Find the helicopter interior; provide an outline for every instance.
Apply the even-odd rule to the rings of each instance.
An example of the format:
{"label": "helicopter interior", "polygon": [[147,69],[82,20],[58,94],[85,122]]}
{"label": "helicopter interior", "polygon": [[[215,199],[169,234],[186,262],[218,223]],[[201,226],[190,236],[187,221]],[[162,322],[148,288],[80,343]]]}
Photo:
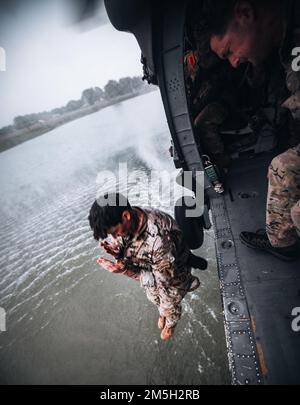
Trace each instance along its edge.
{"label": "helicopter interior", "polygon": [[196,140],[201,153],[209,156],[212,163],[218,166],[220,170],[227,172],[232,162],[237,159],[248,159],[260,154],[273,151],[277,154],[288,148],[286,141],[286,130],[290,130],[290,113],[281,107],[280,100],[284,101],[287,96],[287,89],[285,84],[284,73],[278,62],[278,55],[273,55],[267,64],[259,69],[255,69],[249,64],[244,64],[235,69],[226,61],[220,60],[210,49],[209,41],[201,24],[201,15],[199,9],[199,2],[191,1],[187,9],[185,24],[184,45],[184,76],[189,109]]}

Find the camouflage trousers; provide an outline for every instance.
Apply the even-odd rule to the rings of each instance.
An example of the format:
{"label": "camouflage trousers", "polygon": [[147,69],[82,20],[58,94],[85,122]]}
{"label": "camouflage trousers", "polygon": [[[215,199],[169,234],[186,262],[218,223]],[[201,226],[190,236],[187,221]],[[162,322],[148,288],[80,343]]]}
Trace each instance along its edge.
{"label": "camouflage trousers", "polygon": [[289,149],[284,153],[274,158],[271,163],[268,174],[269,184],[267,203],[267,209],[266,228],[269,239],[273,247],[288,247],[294,245],[300,235],[300,144],[294,148]]}
{"label": "camouflage trousers", "polygon": [[155,304],[157,306],[160,316],[166,317],[166,326],[169,328],[175,327],[177,323],[181,318],[182,310],[181,302],[187,293],[190,287],[192,274],[189,269],[189,272],[183,275],[183,280],[176,280],[176,285],[166,287],[161,285],[157,286],[149,287],[144,287],[145,289],[148,300]]}

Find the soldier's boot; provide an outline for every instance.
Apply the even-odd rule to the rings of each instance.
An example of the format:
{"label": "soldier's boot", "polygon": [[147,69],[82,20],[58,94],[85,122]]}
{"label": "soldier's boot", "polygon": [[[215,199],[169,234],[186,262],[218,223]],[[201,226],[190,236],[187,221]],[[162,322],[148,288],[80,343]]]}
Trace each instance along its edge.
{"label": "soldier's boot", "polygon": [[297,244],[287,247],[283,248],[273,247],[270,242],[266,233],[267,232],[259,232],[254,233],[250,232],[242,232],[240,235],[240,239],[243,244],[250,248],[251,248],[267,252],[280,259],[284,261],[292,261],[296,260],[298,256],[297,253]]}
{"label": "soldier's boot", "polygon": [[163,316],[159,316],[158,324],[158,328],[161,330],[163,330],[165,326],[166,318]]}
{"label": "soldier's boot", "polygon": [[169,340],[173,335],[174,334],[175,326],[170,328],[166,326],[165,326],[161,333],[161,339],[165,341]]}

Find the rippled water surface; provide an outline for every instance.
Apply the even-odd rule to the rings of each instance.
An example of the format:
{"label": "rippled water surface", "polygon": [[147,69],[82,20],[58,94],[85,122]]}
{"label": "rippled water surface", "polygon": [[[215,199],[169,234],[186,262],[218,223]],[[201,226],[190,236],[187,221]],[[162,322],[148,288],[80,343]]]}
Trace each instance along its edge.
{"label": "rippled water surface", "polygon": [[[229,382],[226,353],[212,233],[208,233],[201,251],[209,260],[209,270],[200,274],[202,286],[184,300],[184,315],[178,325],[174,339],[166,343],[160,341],[157,325],[157,310],[146,298],[138,283],[120,276],[107,273],[95,263],[101,252],[91,235],[87,220],[88,211],[99,189],[99,174],[103,170],[111,170],[118,176],[120,162],[127,162],[129,171],[135,169],[146,175],[152,168],[175,172],[168,153],[169,135],[159,93],[155,92],[119,104],[65,125],[53,131],[0,154],[0,211],[1,219],[0,242],[0,306],[6,310],[6,332],[0,332],[0,383],[73,384],[216,384]],[[148,195],[146,184],[136,196],[131,182],[125,187],[132,192],[133,203],[146,206]],[[172,213],[172,209],[162,193],[158,198],[160,208]],[[111,188],[114,182],[108,180],[105,186]]]}

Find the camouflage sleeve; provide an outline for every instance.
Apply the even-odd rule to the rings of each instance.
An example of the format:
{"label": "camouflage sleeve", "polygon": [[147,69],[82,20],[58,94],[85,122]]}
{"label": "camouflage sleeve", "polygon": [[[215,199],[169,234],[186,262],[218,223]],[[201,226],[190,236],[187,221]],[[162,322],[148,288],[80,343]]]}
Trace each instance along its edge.
{"label": "camouflage sleeve", "polygon": [[159,236],[155,241],[153,246],[152,261],[153,261],[152,270],[156,277],[157,284],[163,284],[174,278],[177,273],[175,255],[175,246],[171,238],[170,234],[166,234],[163,236]]}
{"label": "camouflage sleeve", "polygon": [[127,260],[120,260],[118,261],[124,264],[124,268],[122,270],[114,272],[114,273],[123,275],[128,277],[137,281],[139,281],[140,277],[140,269],[135,266],[132,266],[125,261]]}
{"label": "camouflage sleeve", "polygon": [[137,281],[139,281],[140,277],[140,269],[136,266],[132,265],[131,262],[129,262],[128,258],[124,257],[124,252],[126,244],[124,238],[118,238],[118,242],[119,252],[117,259],[119,263],[120,261],[124,266],[124,268],[116,273],[119,274],[126,276]]}
{"label": "camouflage sleeve", "polygon": [[124,275],[128,277],[137,281],[141,280],[140,279],[140,272],[135,269],[134,270],[129,268],[125,267],[125,269],[122,273],[122,275]]}
{"label": "camouflage sleeve", "polygon": [[282,105],[283,107],[288,108],[291,112],[294,119],[299,122],[300,120],[300,90],[290,96]]}

